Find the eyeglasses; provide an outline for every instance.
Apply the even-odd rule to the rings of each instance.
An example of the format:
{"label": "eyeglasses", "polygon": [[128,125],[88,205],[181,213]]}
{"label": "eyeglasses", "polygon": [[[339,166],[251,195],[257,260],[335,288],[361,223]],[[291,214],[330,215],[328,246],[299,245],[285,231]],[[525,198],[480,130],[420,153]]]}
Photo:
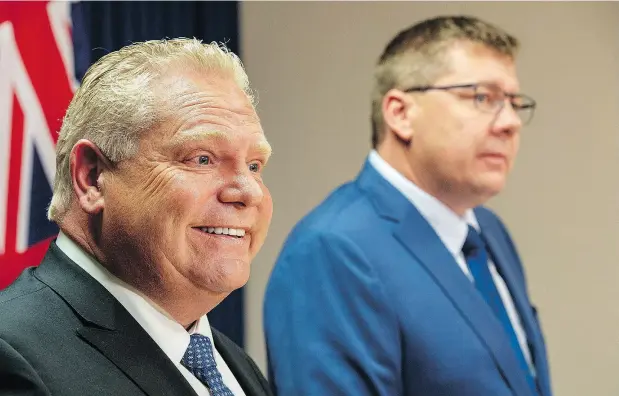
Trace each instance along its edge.
{"label": "eyeglasses", "polygon": [[471,99],[478,110],[488,113],[497,114],[505,107],[506,99],[509,99],[510,104],[521,120],[523,125],[527,125],[532,120],[536,104],[535,100],[526,95],[522,94],[507,93],[494,84],[478,83],[480,84],[468,84],[441,86],[416,86],[403,90],[403,92],[426,92],[432,90],[437,90],[450,91],[454,90],[459,91],[458,95],[466,99]]}

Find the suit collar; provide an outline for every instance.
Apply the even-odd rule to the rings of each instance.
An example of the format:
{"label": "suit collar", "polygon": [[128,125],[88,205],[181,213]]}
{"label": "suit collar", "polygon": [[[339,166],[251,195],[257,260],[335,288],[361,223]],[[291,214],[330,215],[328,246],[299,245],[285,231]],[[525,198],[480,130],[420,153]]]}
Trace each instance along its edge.
{"label": "suit collar", "polygon": [[78,335],[107,358],[148,395],[197,395],[175,366],[146,332],[112,296],[107,290],[67,257],[56,245],[54,240],[41,264],[34,273],[36,277],[56,292],[76,313],[83,320],[83,325],[76,330]]}
{"label": "suit collar", "polygon": [[116,302],[112,296],[106,291],[104,287],[91,277],[60,250],[56,244],[56,241],[52,241],[42,262],[34,273],[37,278],[59,294],[87,324],[109,330],[115,330],[116,326],[115,310]]}
{"label": "suit collar", "polygon": [[[459,268],[453,256],[447,249],[436,232],[414,205],[397,189],[376,171],[376,170],[367,160],[357,179],[357,186],[368,195],[379,215],[387,220],[399,223],[393,230],[394,236],[423,266],[466,320],[493,357],[502,375],[517,395],[531,395],[525,377],[500,323],[473,285]],[[497,262],[500,258],[505,263],[504,257],[498,257]],[[483,232],[484,226],[480,224]]]}
{"label": "suit collar", "polygon": [[377,213],[382,217],[386,219],[398,222],[402,220],[403,214],[411,205],[404,195],[399,192],[396,188],[377,172],[377,171],[367,159],[358,175],[356,181],[358,188],[367,194],[373,205]]}

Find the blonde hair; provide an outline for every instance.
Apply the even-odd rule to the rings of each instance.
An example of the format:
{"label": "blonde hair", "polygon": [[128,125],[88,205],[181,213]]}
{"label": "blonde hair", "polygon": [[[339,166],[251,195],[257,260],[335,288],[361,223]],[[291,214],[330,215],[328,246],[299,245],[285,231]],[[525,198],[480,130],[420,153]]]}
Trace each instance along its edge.
{"label": "blonde hair", "polygon": [[157,125],[172,110],[171,105],[156,95],[157,83],[166,75],[183,70],[182,66],[189,67],[194,71],[230,76],[254,104],[254,96],[250,87],[248,77],[238,56],[226,48],[224,44],[212,43],[206,44],[197,39],[178,38],[169,40],[157,40],[135,43],[105,55],[88,69],[68,108],[62,123],[56,148],[56,174],[53,186],[53,195],[48,211],[48,219],[59,223],[68,209],[73,196],[72,180],[70,172],[70,152],[78,140],[85,139],[92,141],[112,163],[130,158],[136,154],[141,133]]}
{"label": "blonde hair", "polygon": [[382,141],[384,137],[384,127],[382,109],[382,101],[385,94],[392,88],[406,89],[416,85],[429,85],[447,71],[446,49],[458,42],[469,42],[483,45],[496,51],[501,54],[514,58],[519,46],[518,40],[504,31],[495,26],[474,17],[462,16],[439,16],[414,25],[398,33],[385,48],[375,68],[372,95],[372,113],[371,117],[372,127],[372,144],[375,149]]}

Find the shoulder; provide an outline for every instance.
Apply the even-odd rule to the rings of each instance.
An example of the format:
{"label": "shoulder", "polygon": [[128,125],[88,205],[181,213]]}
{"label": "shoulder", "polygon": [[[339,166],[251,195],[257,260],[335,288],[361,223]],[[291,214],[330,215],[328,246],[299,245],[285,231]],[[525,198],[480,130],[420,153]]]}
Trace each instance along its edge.
{"label": "shoulder", "polygon": [[16,280],[5,289],[0,292],[0,307],[4,306],[5,307],[17,303],[22,300],[31,297],[35,293],[46,287],[47,286],[33,276],[34,268],[31,267],[24,270]]}
{"label": "shoulder", "polygon": [[37,343],[42,341],[40,334],[47,334],[68,333],[73,325],[78,321],[70,308],[62,298],[52,289],[33,275],[34,269],[27,269],[14,283],[0,293],[0,336],[8,342],[25,342],[33,348],[37,348]]}
{"label": "shoulder", "polygon": [[6,320],[0,321],[0,330],[24,318],[38,316],[32,314],[35,312],[45,312],[45,307],[49,301],[50,297],[49,288],[43,283],[33,276],[34,269],[30,268],[23,271],[19,278],[6,288],[0,292],[0,316]]}
{"label": "shoulder", "polygon": [[34,395],[50,395],[50,392],[32,366],[22,355],[4,340],[0,337],[0,393],[5,394],[6,390],[12,395]]}
{"label": "shoulder", "polygon": [[39,356],[43,350],[55,347],[53,338],[47,337],[59,323],[58,316],[59,310],[56,302],[60,301],[52,290],[33,276],[34,269],[30,268],[23,271],[19,278],[0,293],[0,394],[7,390],[12,394],[26,394],[49,395],[50,393],[33,366],[34,357]]}
{"label": "shoulder", "polygon": [[342,185],[334,190],[302,217],[293,229],[293,233],[297,230],[305,230],[308,228],[325,228],[329,229],[340,224],[352,221],[364,211],[370,207],[370,203],[367,197],[354,181]]}
{"label": "shoulder", "polygon": [[[347,244],[363,245],[363,235],[369,235],[378,230],[380,220],[371,200],[355,183],[348,183],[339,187],[299,220],[292,228],[284,241],[280,254],[280,258],[312,252],[317,253],[328,251],[331,247]],[[328,250],[315,250],[320,247]]]}

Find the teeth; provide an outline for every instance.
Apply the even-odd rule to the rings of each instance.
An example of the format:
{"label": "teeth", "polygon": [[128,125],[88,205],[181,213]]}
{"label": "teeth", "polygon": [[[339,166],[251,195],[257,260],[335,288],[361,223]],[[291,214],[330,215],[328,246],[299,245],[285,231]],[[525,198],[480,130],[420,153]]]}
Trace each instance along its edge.
{"label": "teeth", "polygon": [[227,235],[241,237],[245,236],[245,230],[243,229],[239,229],[224,227],[202,227],[201,230],[208,233],[212,234],[223,235]]}

